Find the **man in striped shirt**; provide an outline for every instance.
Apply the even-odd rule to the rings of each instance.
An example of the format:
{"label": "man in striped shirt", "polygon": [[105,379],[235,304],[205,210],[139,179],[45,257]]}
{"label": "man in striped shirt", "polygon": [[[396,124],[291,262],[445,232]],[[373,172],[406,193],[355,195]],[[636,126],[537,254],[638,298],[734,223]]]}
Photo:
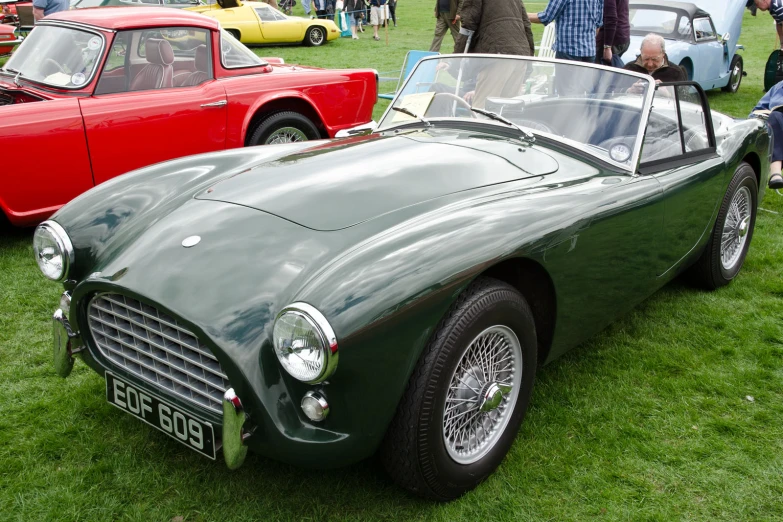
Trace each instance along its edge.
{"label": "man in striped shirt", "polygon": [[556,53],[556,58],[594,63],[596,56],[595,40],[597,27],[602,26],[603,12],[603,0],[550,0],[544,11],[529,16],[531,22],[547,25],[552,22],[556,23],[556,35],[553,47]]}
{"label": "man in striped shirt", "polygon": [[[781,49],[783,49],[783,0],[754,0],[753,3],[758,10],[765,11],[769,11],[776,23],[776,27],[779,39],[781,43]],[[748,1],[748,6],[755,17],[755,10],[751,4],[751,0]]]}

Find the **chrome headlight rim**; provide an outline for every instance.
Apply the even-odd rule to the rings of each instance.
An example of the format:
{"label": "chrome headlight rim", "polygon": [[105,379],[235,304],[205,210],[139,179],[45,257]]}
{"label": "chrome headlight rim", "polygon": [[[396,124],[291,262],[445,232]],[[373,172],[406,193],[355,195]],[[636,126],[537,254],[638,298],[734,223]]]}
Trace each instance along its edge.
{"label": "chrome headlight rim", "polygon": [[44,276],[53,281],[62,282],[67,278],[69,271],[75,260],[75,252],[71,241],[65,229],[55,221],[48,220],[38,225],[37,229],[46,230],[53,237],[63,259],[62,274],[57,278],[51,278],[39,267]]}
{"label": "chrome headlight rim", "polygon": [[[278,355],[278,359],[283,367],[291,376],[307,384],[316,384],[321,383],[333,375],[337,367],[339,356],[337,339],[333,329],[326,318],[320,311],[310,304],[302,302],[295,302],[284,307],[277,315],[275,319],[275,325],[281,317],[287,314],[297,315],[303,318],[313,326],[321,341],[324,358],[324,363],[318,376],[311,380],[303,380],[290,373],[282,363]],[[277,347],[273,338],[273,348],[277,357]]]}

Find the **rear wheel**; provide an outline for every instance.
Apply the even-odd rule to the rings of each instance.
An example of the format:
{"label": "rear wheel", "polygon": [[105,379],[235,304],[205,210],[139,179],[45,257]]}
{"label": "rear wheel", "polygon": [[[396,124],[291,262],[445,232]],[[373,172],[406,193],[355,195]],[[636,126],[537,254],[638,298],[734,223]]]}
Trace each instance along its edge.
{"label": "rear wheel", "polygon": [[441,321],[421,356],[385,438],[381,451],[381,459],[392,478],[401,486],[423,497],[438,500],[451,500],[472,489],[492,473],[502,461],[514,440],[529,403],[535,373],[537,352],[535,326],[530,308],[520,293],[508,284],[489,278],[479,278],[461,295]]}
{"label": "rear wheel", "polygon": [[687,76],[687,80],[689,81],[693,81],[693,66],[692,62],[688,59],[681,61],[680,65],[685,71]]}
{"label": "rear wheel", "polygon": [[326,41],[326,33],[324,28],[319,26],[312,26],[307,30],[304,42],[306,46],[313,46],[315,47],[323,45]]}
{"label": "rear wheel", "polygon": [[320,138],[319,132],[316,126],[306,117],[299,113],[290,111],[283,111],[268,116],[259,123],[255,128],[248,142],[248,146],[259,145],[265,145],[306,141]]}
{"label": "rear wheel", "polygon": [[691,275],[694,282],[707,289],[715,289],[726,285],[737,276],[745,259],[753,234],[757,210],[758,187],[754,170],[747,163],[743,162],[737,168],[722,202],[711,236],[704,252],[691,270]]}
{"label": "rear wheel", "polygon": [[744,63],[742,57],[739,55],[735,55],[731,62],[729,83],[721,89],[724,91],[732,93],[736,93],[740,86],[742,80]]}
{"label": "rear wheel", "polygon": [[241,39],[241,35],[239,30],[233,29],[226,29],[227,32],[233,36],[236,40],[240,41]]}

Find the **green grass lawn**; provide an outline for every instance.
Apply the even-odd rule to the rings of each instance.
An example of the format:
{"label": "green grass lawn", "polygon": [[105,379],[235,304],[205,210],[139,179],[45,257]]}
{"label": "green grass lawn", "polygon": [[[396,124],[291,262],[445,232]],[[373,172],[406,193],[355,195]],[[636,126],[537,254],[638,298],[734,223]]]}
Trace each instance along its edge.
{"label": "green grass lawn", "polygon": [[[75,520],[201,521],[246,520],[609,520],[782,520],[783,510],[783,281],[780,276],[783,257],[783,197],[768,191],[760,212],[750,254],[738,279],[720,291],[706,294],[674,282],[583,346],[539,371],[530,410],[511,452],[497,472],[478,489],[449,504],[435,504],[415,499],[391,484],[374,459],[341,470],[307,471],[251,455],[241,470],[229,472],[220,460],[211,462],[105,402],[103,380],[79,361],[68,381],[56,377],[51,364],[50,317],[62,288],[40,276],[32,255],[30,230],[5,232],[0,235],[0,521]],[[389,30],[389,47],[365,33],[359,42],[344,38],[320,48],[281,47],[257,50],[263,56],[283,56],[287,62],[330,67],[372,67],[385,72],[399,67],[407,49],[428,49],[434,22],[431,2],[398,1],[399,27]],[[712,106],[733,116],[744,117],[762,94],[762,68],[775,38],[770,16],[761,12],[757,18],[746,16],[742,37],[747,75],[738,94],[709,93]],[[450,52],[452,43],[447,35],[442,51]],[[544,5],[530,3],[527,8],[534,12]],[[376,119],[385,106],[376,106]]]}

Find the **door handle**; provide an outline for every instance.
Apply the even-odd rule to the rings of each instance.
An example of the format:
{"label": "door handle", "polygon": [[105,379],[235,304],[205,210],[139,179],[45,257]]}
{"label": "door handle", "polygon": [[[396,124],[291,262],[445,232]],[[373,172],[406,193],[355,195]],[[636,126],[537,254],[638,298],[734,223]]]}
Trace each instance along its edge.
{"label": "door handle", "polygon": [[214,103],[201,104],[202,109],[203,108],[216,107],[221,107],[227,105],[227,100],[220,100],[222,101],[212,102]]}

